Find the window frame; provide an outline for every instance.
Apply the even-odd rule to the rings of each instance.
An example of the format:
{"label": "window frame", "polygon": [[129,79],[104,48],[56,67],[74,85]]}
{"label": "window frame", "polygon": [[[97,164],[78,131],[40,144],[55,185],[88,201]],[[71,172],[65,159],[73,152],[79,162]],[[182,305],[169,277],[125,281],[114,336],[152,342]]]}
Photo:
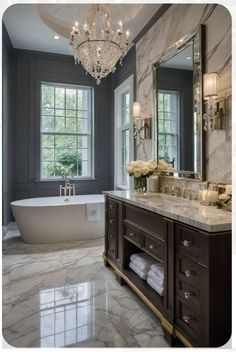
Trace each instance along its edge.
{"label": "window frame", "polygon": [[[61,83],[49,81],[41,80],[39,88],[39,97],[40,101],[39,106],[39,115],[40,119],[39,124],[39,181],[45,182],[50,181],[60,181],[63,176],[56,176],[42,177],[42,135],[50,135],[57,136],[55,135],[78,136],[90,136],[89,140],[90,148],[88,148],[90,157],[90,162],[88,166],[90,172],[90,176],[73,176],[73,180],[90,180],[94,179],[94,87],[85,85],[81,85],[66,83]],[[88,116],[90,116],[90,128],[88,133],[79,133],[67,132],[63,133],[57,132],[42,132],[42,85],[54,86],[55,88],[59,87],[79,89],[84,89],[90,91],[90,101],[88,113]],[[54,102],[54,110],[55,108],[55,100]],[[66,108],[63,109],[66,110]]]}
{"label": "window frame", "polygon": [[[127,190],[131,188],[132,182],[131,178],[129,178],[128,186],[122,183],[122,157],[123,149],[122,136],[122,132],[129,129],[129,160],[133,160],[134,156],[134,150],[133,127],[132,107],[133,101],[134,77],[135,76],[131,75],[114,90],[114,188],[116,189]],[[130,120],[128,124],[123,125],[122,120],[123,119],[122,112],[122,95],[128,91],[130,91]]]}

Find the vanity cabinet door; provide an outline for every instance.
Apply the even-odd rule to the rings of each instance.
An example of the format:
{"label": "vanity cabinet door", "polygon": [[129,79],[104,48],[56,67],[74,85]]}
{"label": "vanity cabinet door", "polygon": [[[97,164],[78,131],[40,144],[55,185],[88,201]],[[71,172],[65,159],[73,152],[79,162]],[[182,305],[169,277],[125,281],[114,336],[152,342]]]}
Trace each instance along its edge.
{"label": "vanity cabinet door", "polygon": [[123,207],[122,202],[110,198],[106,198],[106,234],[105,238],[106,248],[106,253],[114,260],[120,265],[122,265],[122,237],[123,227],[122,223],[123,215]]}

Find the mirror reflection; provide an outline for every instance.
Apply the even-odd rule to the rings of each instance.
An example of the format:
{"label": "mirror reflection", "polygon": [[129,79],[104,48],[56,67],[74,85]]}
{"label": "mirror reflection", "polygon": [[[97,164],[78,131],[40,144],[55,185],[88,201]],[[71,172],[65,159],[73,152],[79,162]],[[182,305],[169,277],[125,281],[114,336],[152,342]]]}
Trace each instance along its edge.
{"label": "mirror reflection", "polygon": [[157,158],[172,164],[177,176],[181,176],[202,179],[203,166],[202,155],[202,124],[201,120],[202,110],[202,99],[201,95],[202,87],[202,62],[201,55],[200,31],[190,40],[181,42],[181,44],[177,49],[174,45],[155,66],[156,94],[156,99],[157,105],[156,114],[157,118],[155,131]]}
{"label": "mirror reflection", "polygon": [[192,46],[190,45],[179,53],[160,65],[157,70],[158,78],[158,145],[159,145],[158,152],[159,159],[163,159],[172,164],[175,170],[193,170],[193,84],[193,63]]}

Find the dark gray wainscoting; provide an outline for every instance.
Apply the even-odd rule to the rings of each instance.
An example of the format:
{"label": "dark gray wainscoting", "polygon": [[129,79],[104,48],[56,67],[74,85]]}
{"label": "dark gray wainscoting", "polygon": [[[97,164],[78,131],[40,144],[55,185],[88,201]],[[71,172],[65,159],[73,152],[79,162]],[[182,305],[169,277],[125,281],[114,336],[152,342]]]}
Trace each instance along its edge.
{"label": "dark gray wainscoting", "polygon": [[95,81],[90,75],[86,75],[85,70],[79,65],[74,65],[74,61],[72,56],[67,56],[20,50],[15,50],[17,68],[16,83],[16,91],[17,95],[16,100],[17,113],[14,117],[14,146],[13,144],[15,158],[14,163],[14,199],[20,199],[32,197],[54,196],[59,194],[59,185],[62,181],[39,181],[39,171],[40,153],[39,146],[40,136],[39,132],[40,114],[40,97],[39,90],[41,81],[94,86],[94,179],[88,180],[75,180],[76,186],[76,194],[85,194],[100,193],[104,190],[113,189],[113,157],[111,151],[113,142],[112,135],[111,92],[111,77],[102,80],[101,86],[97,86]]}
{"label": "dark gray wainscoting", "polygon": [[5,226],[9,223],[11,216],[11,211],[9,205],[13,198],[13,151],[12,147],[13,131],[14,97],[14,84],[15,71],[14,73],[15,65],[13,52],[13,48],[9,37],[4,25],[2,27],[2,97],[2,150],[3,148],[2,160],[2,225]]}

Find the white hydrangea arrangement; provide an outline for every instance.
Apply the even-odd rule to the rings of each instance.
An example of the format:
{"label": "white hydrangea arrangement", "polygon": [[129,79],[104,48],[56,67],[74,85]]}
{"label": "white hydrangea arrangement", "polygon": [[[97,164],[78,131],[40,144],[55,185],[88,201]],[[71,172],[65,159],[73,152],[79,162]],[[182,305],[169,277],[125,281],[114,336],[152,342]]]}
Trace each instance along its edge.
{"label": "white hydrangea arrangement", "polygon": [[132,161],[128,163],[126,167],[127,171],[130,176],[139,177],[147,177],[151,176],[154,172],[162,171],[171,172],[173,171],[172,165],[168,163],[167,163],[163,160],[159,160],[158,164],[155,160],[144,161],[142,160],[135,160],[137,161]]}

